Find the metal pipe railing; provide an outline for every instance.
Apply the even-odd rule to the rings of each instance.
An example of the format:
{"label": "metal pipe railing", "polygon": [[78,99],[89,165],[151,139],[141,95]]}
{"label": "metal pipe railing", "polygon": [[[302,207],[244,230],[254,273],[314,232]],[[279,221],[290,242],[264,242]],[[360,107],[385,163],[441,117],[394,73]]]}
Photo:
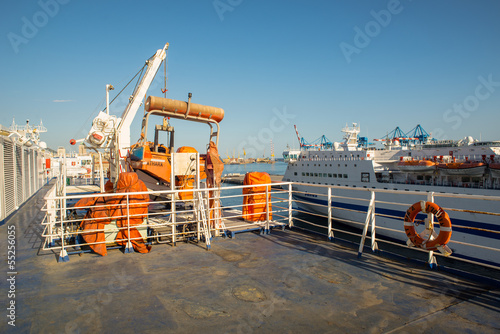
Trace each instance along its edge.
{"label": "metal pipe railing", "polygon": [[[265,220],[258,222],[245,222],[241,211],[245,207],[250,207],[257,204],[243,204],[244,194],[233,195],[234,190],[241,190],[252,186],[241,185],[209,189],[171,189],[146,193],[168,199],[163,201],[145,203],[151,206],[170,205],[170,208],[163,208],[148,212],[144,228],[150,231],[146,238],[131,238],[130,228],[137,228],[142,225],[130,226],[130,219],[137,216],[130,213],[131,209],[138,204],[129,203],[130,196],[145,194],[142,192],[59,196],[56,190],[63,182],[59,177],[56,186],[46,195],[44,209],[46,216],[42,223],[45,227],[42,235],[45,239],[43,250],[56,249],[61,250],[61,258],[67,257],[67,250],[75,246],[68,241],[87,233],[111,233],[126,229],[128,236],[125,240],[114,240],[127,242],[127,247],[132,247],[131,241],[143,239],[147,243],[170,243],[174,245],[179,240],[193,237],[200,241],[200,223],[196,204],[198,200],[196,195],[191,201],[179,201],[176,195],[182,192],[202,193],[201,199],[209,203],[215,200],[229,203],[221,208],[205,206],[207,221],[214,221],[216,211],[232,212],[231,218],[222,216],[220,220],[221,226],[208,226],[210,236],[219,233],[228,219],[241,220],[231,226],[237,228],[248,226],[259,227],[266,232],[270,231],[271,213],[274,221],[292,227],[297,227],[296,222],[302,223],[300,228],[308,229],[312,228],[325,230],[327,238],[333,241],[334,233],[340,232],[360,237],[358,255],[362,255],[365,239],[370,238],[372,251],[378,250],[377,242],[391,243],[405,248],[408,246],[382,239],[378,236],[386,234],[404,236],[402,226],[402,218],[389,212],[379,212],[380,207],[408,207],[413,203],[392,202],[386,199],[378,199],[379,195],[392,194],[417,196],[427,201],[433,201],[445,198],[476,200],[500,201],[500,197],[434,193],[430,194],[416,191],[410,191],[319,185],[285,182],[258,186],[265,186]],[[126,214],[112,219],[126,219],[128,226],[81,231],[77,225],[87,220],[79,217],[66,217],[66,212],[72,208],[66,206],[66,202],[85,198],[98,196],[106,198],[119,195],[127,197],[123,207]],[[463,241],[456,241],[452,239],[449,245],[473,248],[491,252],[499,252],[499,248]],[[362,228],[362,232],[358,233],[341,229],[334,225],[338,221]],[[456,227],[487,233],[498,233],[488,228],[476,228],[460,224]],[[449,207],[445,210],[462,214],[469,214],[471,210]],[[368,210],[336,205],[343,202],[364,206]],[[304,198],[305,193],[325,200],[313,203]],[[473,214],[491,216],[496,216],[500,213],[477,210]],[[294,190],[294,186],[310,186],[315,192]],[[299,209],[304,205],[317,208],[316,213]],[[429,252],[429,264],[435,264],[435,254]],[[299,214],[318,218],[313,220],[295,216]],[[192,203],[184,208],[177,207],[178,203]],[[349,196],[342,196],[341,192],[349,189]],[[193,231],[187,229],[189,224],[196,225]],[[78,246],[90,245],[99,243],[79,243]],[[394,222],[380,224],[379,219]],[[429,226],[438,225],[429,218]],[[278,185],[282,188],[267,188]],[[317,222],[325,218],[326,223]],[[82,206],[79,210],[90,209]],[[361,196],[352,196],[358,192]],[[253,216],[261,213],[249,213]],[[108,240],[103,243],[110,244]],[[403,199],[408,197],[399,196]]]}

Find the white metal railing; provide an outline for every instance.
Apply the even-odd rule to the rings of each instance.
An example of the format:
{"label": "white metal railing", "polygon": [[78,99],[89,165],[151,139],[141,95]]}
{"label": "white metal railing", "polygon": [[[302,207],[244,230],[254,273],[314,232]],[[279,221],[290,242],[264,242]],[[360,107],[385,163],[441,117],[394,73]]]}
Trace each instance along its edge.
{"label": "white metal railing", "polygon": [[[324,233],[328,239],[333,240],[337,233],[354,236],[359,240],[358,256],[362,256],[366,239],[370,239],[372,252],[378,251],[380,243],[407,248],[403,222],[404,214],[411,205],[418,201],[435,202],[451,215],[454,231],[449,245],[460,257],[450,256],[458,260],[476,263],[497,269],[499,265],[483,263],[499,257],[500,247],[497,241],[500,234],[500,205],[484,205],[484,203],[500,203],[500,196],[485,196],[345,187],[284,182],[258,186],[266,186],[265,217],[263,221],[251,222],[243,220],[243,208],[253,204],[244,204],[243,198],[250,194],[242,194],[244,188],[253,187],[244,185],[207,189],[154,191],[146,193],[161,199],[148,202],[150,209],[142,225],[121,227],[111,224],[102,229],[82,231],[79,225],[89,219],[82,216],[88,207],[73,211],[72,203],[81,198],[97,196],[103,197],[124,196],[126,200],[124,211],[130,214],[112,219],[125,219],[134,218],[129,209],[135,204],[128,203],[130,197],[141,193],[119,193],[64,196],[58,194],[57,185],[46,195],[44,236],[44,250],[59,250],[61,260],[67,259],[67,252],[79,252],[78,247],[93,245],[81,241],[83,233],[96,232],[111,234],[127,228],[128,239],[108,240],[101,242],[110,245],[122,240],[127,243],[127,248],[131,248],[131,241],[142,240],[149,244],[174,244],[180,240],[201,242],[202,236],[208,250],[212,237],[224,234],[229,230],[228,221],[233,229],[256,228],[267,234],[273,224],[299,228]],[[443,256],[437,252],[428,252],[419,248],[414,249],[429,253],[428,262],[431,267],[436,266],[436,256]],[[193,199],[181,201],[177,195],[182,192],[193,192]],[[140,228],[144,236],[135,238],[130,237],[130,228]],[[470,218],[475,216],[475,223],[483,223],[477,227],[466,225]],[[431,215],[427,215],[427,227],[435,225]],[[214,201],[221,201],[222,208],[210,204]],[[347,229],[338,222],[353,226],[355,229]],[[217,223],[221,209],[223,214]],[[482,261],[467,259],[468,256]]]}
{"label": "white metal railing", "polygon": [[[291,186],[286,196],[282,196],[283,190],[277,189],[265,192],[270,196],[271,200],[266,201],[266,220],[262,222],[248,222],[243,220],[241,214],[233,214],[229,218],[220,212],[244,207],[237,202],[247,195],[224,194],[236,190],[241,192],[243,188],[253,186],[238,186],[229,188],[170,190],[146,192],[114,193],[103,193],[76,195],[65,195],[61,188],[67,186],[63,171],[55,184],[45,197],[45,204],[42,210],[47,213],[42,223],[44,227],[42,235],[44,239],[43,250],[49,250],[59,252],[59,261],[64,262],[69,260],[68,254],[77,253],[87,251],[81,247],[102,244],[109,246],[119,243],[126,243],[125,252],[132,251],[132,245],[134,241],[148,244],[160,244],[169,243],[173,245],[178,241],[183,240],[188,241],[193,240],[200,241],[202,235],[208,250],[213,236],[226,235],[226,221],[230,219],[234,221],[230,228],[258,226],[268,233],[270,229],[270,214],[275,215],[272,222],[276,223],[281,220],[280,227],[292,222],[291,209]],[[129,202],[130,198],[143,194],[162,199],[142,203],[150,207],[142,225],[130,225],[130,219],[145,216],[141,214],[133,214],[133,207],[141,204]],[[97,218],[87,217],[86,213],[91,209],[107,208],[105,207],[121,207],[124,214]],[[104,203],[111,204],[87,206],[75,208],[74,203],[83,198],[102,198]],[[95,242],[85,242],[84,235],[99,233],[104,234],[105,241]],[[91,222],[100,222],[104,224],[104,228],[82,229],[84,225]],[[209,203],[219,201],[236,201],[234,205],[228,205],[221,208],[216,205],[210,207]],[[181,201],[177,196],[183,192],[193,192],[193,199]],[[130,230],[135,228],[141,233],[141,237],[131,237]],[[117,232],[126,230],[127,238],[116,238]],[[126,200],[118,204],[112,202],[115,197],[122,197]],[[115,222],[121,219],[127,223],[121,227]],[[271,207],[280,203],[289,204],[282,207]],[[277,199],[274,195],[283,197]]]}
{"label": "white metal railing", "polygon": [[[402,241],[407,239],[403,226],[404,212],[413,204],[418,201],[435,202],[450,214],[455,235],[460,237],[452,238],[449,244],[452,249],[456,249],[459,257],[451,255],[450,258],[494,268],[499,270],[500,245],[497,241],[500,237],[500,196],[466,195],[460,194],[394,190],[306,184],[302,183],[293,183],[295,202],[300,207],[294,211],[314,218],[293,218],[302,224],[301,228],[318,232],[324,229],[328,239],[333,240],[336,231],[360,237],[358,256],[362,254],[366,238],[371,239],[371,248],[374,252],[378,250],[377,241],[399,246],[408,247]],[[336,227],[334,221],[339,222],[356,227],[361,233]],[[430,251],[428,261],[432,269],[437,264],[435,255],[443,256],[438,253]],[[403,214],[395,215],[391,212],[385,213],[377,212],[376,208],[388,208],[394,211],[401,211]],[[427,227],[440,224],[434,223],[432,214],[428,214],[425,222]],[[468,226],[467,221],[471,221],[475,224],[480,223],[482,227]],[[397,201],[384,199],[388,195],[397,196]],[[390,235],[390,240],[376,236],[376,231],[381,235]],[[326,220],[326,224],[316,222],[322,219]],[[299,209],[306,204],[309,210]],[[350,205],[339,205],[340,202],[352,204]],[[419,248],[413,248],[420,251],[426,251]],[[457,217],[455,225],[453,217]],[[369,227],[372,234],[368,235]],[[466,208],[460,206],[465,204]]]}

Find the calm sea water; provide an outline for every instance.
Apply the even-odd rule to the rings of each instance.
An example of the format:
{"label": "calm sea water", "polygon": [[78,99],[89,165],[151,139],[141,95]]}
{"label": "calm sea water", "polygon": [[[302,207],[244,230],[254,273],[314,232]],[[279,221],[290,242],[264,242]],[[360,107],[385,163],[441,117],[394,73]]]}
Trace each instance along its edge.
{"label": "calm sea water", "polygon": [[231,173],[239,173],[244,175],[248,172],[266,172],[269,174],[279,175],[283,175],[286,171],[287,163],[283,162],[277,162],[273,164],[261,163],[226,165],[225,164],[223,175]]}

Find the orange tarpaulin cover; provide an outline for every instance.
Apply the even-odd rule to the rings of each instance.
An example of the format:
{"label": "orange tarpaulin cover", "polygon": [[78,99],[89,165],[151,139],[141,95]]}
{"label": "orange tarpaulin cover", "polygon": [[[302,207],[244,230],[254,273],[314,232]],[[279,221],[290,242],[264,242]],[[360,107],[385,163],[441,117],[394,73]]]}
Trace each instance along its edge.
{"label": "orange tarpaulin cover", "polygon": [[[266,186],[255,186],[253,187],[243,188],[243,193],[244,197],[243,202],[243,219],[253,221],[266,221]],[[271,179],[268,173],[257,172],[246,173],[244,180],[244,185],[271,184]],[[269,215],[269,219],[272,219],[272,212],[270,200],[271,198],[271,187],[268,185]]]}
{"label": "orange tarpaulin cover", "polygon": [[[224,169],[224,164],[219,156],[218,149],[216,145],[213,141],[210,141],[209,146],[207,153],[206,164],[207,186],[210,188],[219,188],[221,183],[222,173]],[[219,198],[220,194],[220,190],[216,190],[214,191],[210,191],[209,196],[210,197],[209,204],[210,212],[209,219],[209,223],[210,227],[219,228],[221,220],[222,215],[221,210],[221,206]]]}
{"label": "orange tarpaulin cover", "polygon": [[[122,228],[116,236],[116,240],[124,239],[128,239],[128,223],[132,226],[143,224],[143,218],[147,216],[148,210],[149,194],[128,195],[129,208],[127,213],[127,195],[117,196],[110,197],[111,211],[111,216],[116,217],[117,221],[117,227]],[[143,182],[139,179],[137,174],[133,172],[120,173],[116,188],[116,193],[137,192],[144,192],[148,190]],[[131,240],[134,250],[141,253],[148,253],[152,247],[144,244],[141,233],[136,228],[130,227],[130,238],[140,238],[135,240]],[[117,241],[119,245],[126,245],[127,240]]]}
{"label": "orange tarpaulin cover", "polygon": [[[128,238],[127,222],[130,222],[130,226],[139,225],[143,223],[143,218],[147,215],[149,198],[148,194],[129,195],[129,206],[128,213],[129,217],[127,220],[127,196],[123,195],[108,197],[97,196],[90,198],[84,198],[78,201],[74,207],[90,207],[80,225],[83,230],[88,232],[82,233],[82,237],[86,243],[99,243],[97,244],[89,245],[92,250],[98,254],[105,256],[107,253],[105,242],[104,225],[108,224],[115,218],[117,222],[117,227],[122,228],[118,233],[116,237],[117,240]],[[137,173],[121,173],[118,180],[116,193],[135,192],[143,192],[148,190],[143,182],[138,179]],[[139,238],[141,239],[131,241],[135,250],[142,253],[146,253],[150,251],[150,246],[145,245],[139,232],[136,228],[130,227],[130,238]],[[112,184],[108,181],[105,186],[106,192],[112,192],[113,189]],[[126,245],[126,240],[116,242],[121,245]]]}
{"label": "orange tarpaulin cover", "polygon": [[[110,223],[110,211],[106,202],[108,198],[100,197],[94,197],[90,198],[84,198],[79,200],[73,207],[86,207],[90,206],[83,220],[80,225],[80,228],[84,230],[103,230],[105,225]],[[94,232],[82,233],[82,237],[86,243],[99,243],[89,245],[92,250],[96,253],[105,256],[107,253],[105,242],[105,237],[104,232],[100,231]]]}

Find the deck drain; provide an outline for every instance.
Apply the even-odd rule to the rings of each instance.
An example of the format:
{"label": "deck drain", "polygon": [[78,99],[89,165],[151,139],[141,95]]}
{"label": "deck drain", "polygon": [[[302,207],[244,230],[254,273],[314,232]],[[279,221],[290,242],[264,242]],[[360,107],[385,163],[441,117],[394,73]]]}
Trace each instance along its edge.
{"label": "deck drain", "polygon": [[267,298],[264,292],[260,289],[254,286],[248,285],[241,285],[232,289],[232,293],[234,297],[240,300],[250,302],[260,302],[266,300]]}

